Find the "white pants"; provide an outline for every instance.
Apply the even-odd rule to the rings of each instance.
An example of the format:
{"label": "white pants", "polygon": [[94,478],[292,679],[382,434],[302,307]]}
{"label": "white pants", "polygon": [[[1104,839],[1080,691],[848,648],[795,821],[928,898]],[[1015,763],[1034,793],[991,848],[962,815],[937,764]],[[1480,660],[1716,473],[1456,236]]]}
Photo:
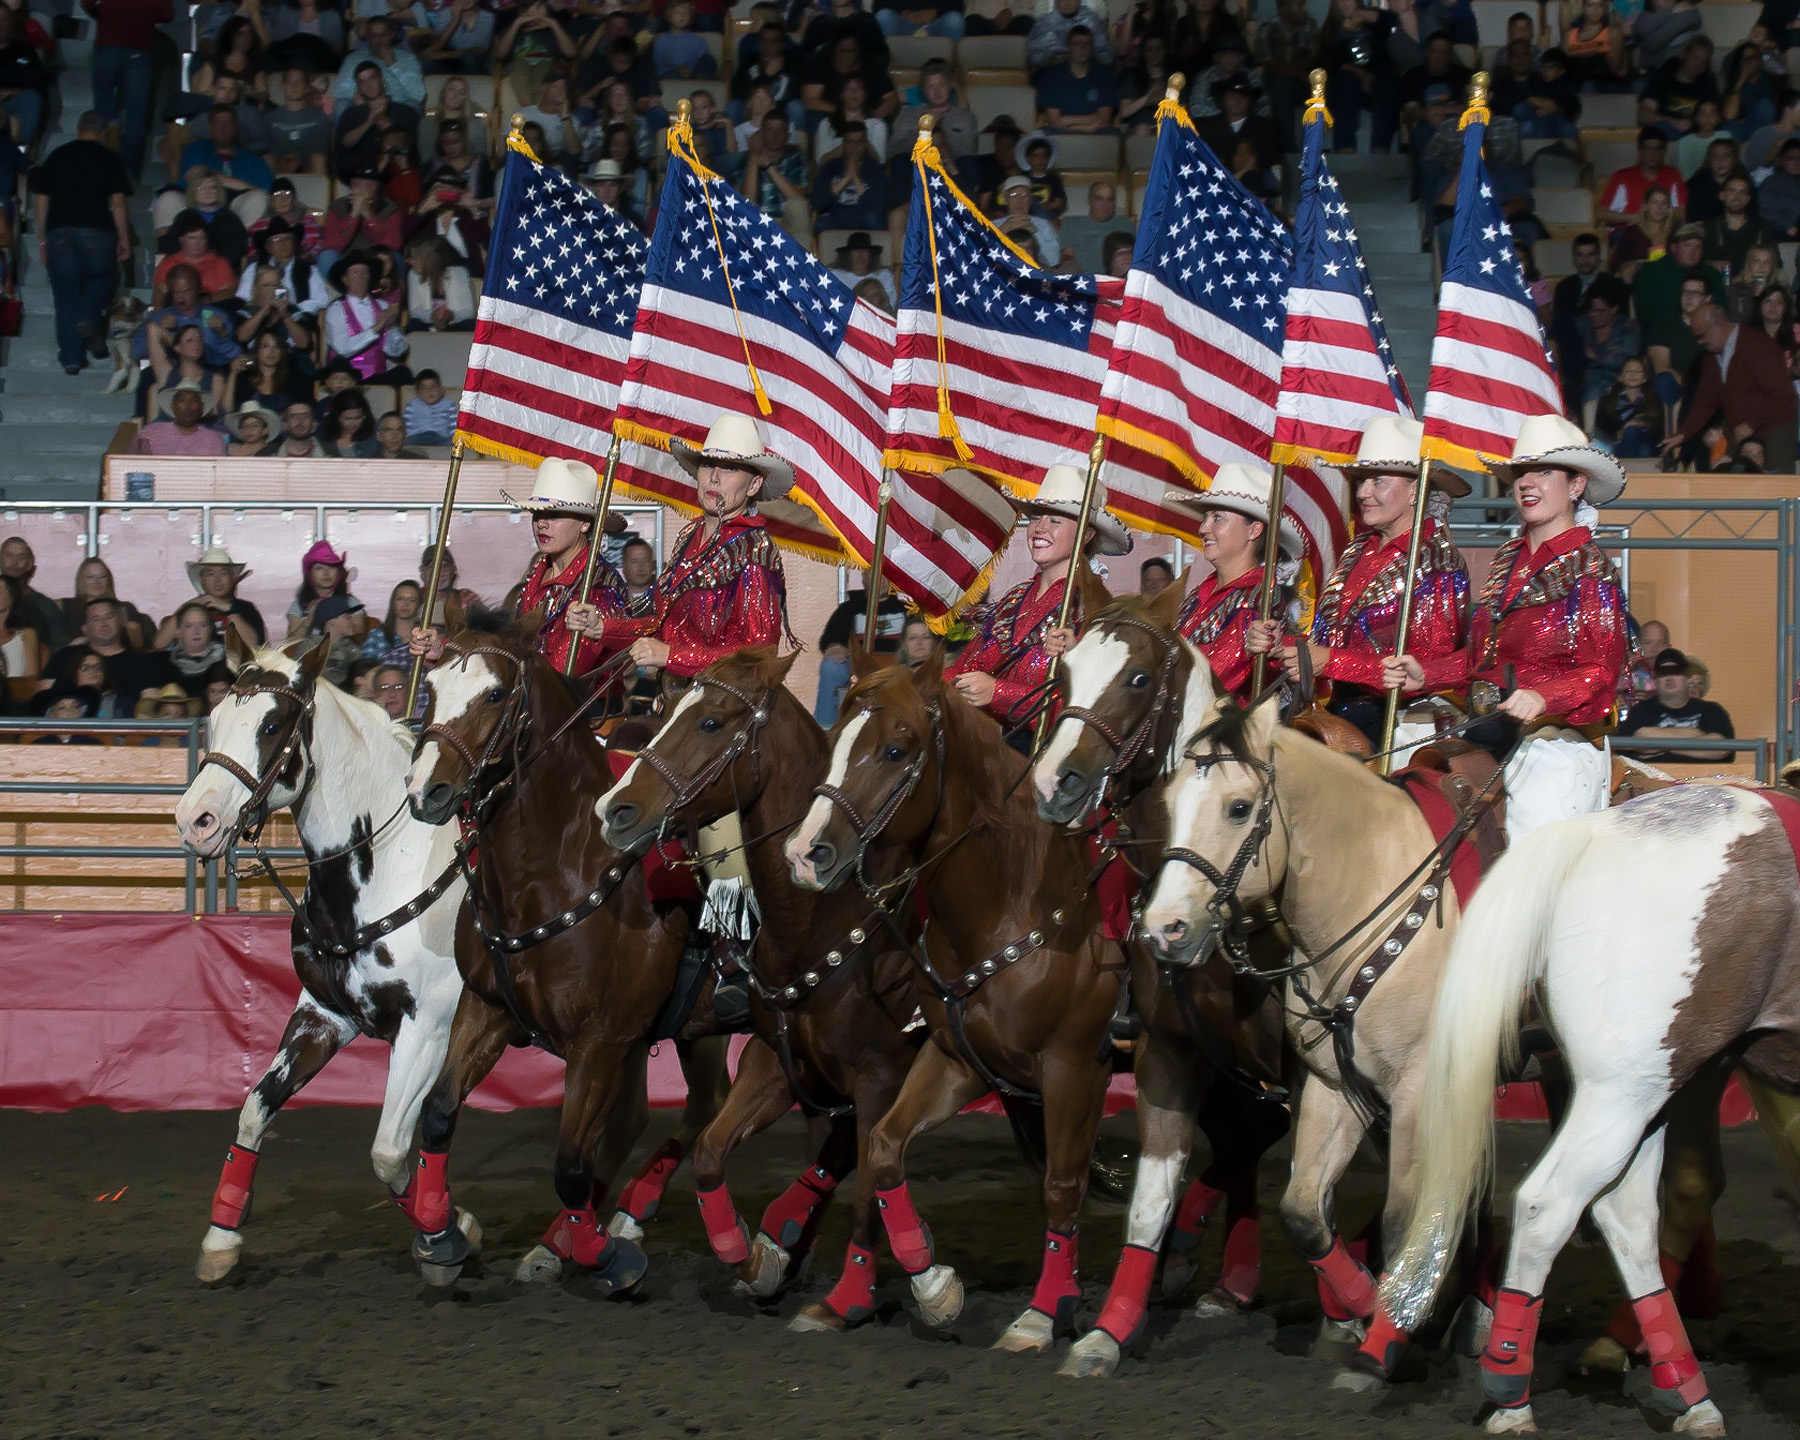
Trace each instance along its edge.
{"label": "white pants", "polygon": [[1605,810],[1609,802],[1611,782],[1610,749],[1581,740],[1545,737],[1526,740],[1506,766],[1504,776],[1507,799],[1506,829],[1509,846],[1515,845],[1533,830],[1551,822]]}
{"label": "white pants", "polygon": [[1412,722],[1401,720],[1396,723],[1393,743],[1396,752],[1392,757],[1390,769],[1396,772],[1409,764],[1416,750],[1436,738],[1436,726],[1429,722]]}

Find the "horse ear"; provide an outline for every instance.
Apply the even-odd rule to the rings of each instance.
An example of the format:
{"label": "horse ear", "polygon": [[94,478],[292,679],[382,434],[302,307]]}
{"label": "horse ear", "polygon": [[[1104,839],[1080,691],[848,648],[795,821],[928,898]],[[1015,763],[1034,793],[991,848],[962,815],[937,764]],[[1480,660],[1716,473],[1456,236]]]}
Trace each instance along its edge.
{"label": "horse ear", "polygon": [[1089,564],[1082,563],[1077,566],[1077,576],[1081,623],[1086,624],[1114,602],[1114,598],[1103,580],[1097,575]]}
{"label": "horse ear", "polygon": [[[457,633],[467,628],[467,615],[459,595],[453,590],[440,593],[444,616],[444,627],[447,634]],[[423,624],[429,629],[429,617],[425,617]]]}
{"label": "horse ear", "polygon": [[547,616],[547,607],[542,606],[521,617],[518,622],[518,637],[524,647],[528,649],[534,647]]}
{"label": "horse ear", "polygon": [[941,687],[944,682],[943,674],[945,665],[946,653],[943,643],[939,642],[928,656],[913,672],[915,682],[921,690],[931,690]]}
{"label": "horse ear", "polygon": [[879,660],[866,649],[862,641],[852,635],[848,647],[850,655],[853,679],[861,679],[883,668]]}
{"label": "horse ear", "polygon": [[224,645],[226,661],[229,670],[235,676],[251,664],[254,656],[253,648],[245,641],[236,623],[226,625]]}
{"label": "horse ear", "polygon": [[1158,626],[1171,630],[1175,629],[1186,594],[1185,587],[1178,582],[1168,585],[1146,605],[1146,616]]}
{"label": "horse ear", "polygon": [[299,672],[299,679],[305,686],[314,686],[324,674],[332,647],[331,641],[324,637],[318,637],[316,643],[300,657]]}
{"label": "horse ear", "polygon": [[1270,687],[1250,705],[1246,721],[1245,732],[1251,754],[1259,757],[1272,752],[1276,732],[1281,724],[1279,701],[1270,698],[1280,694],[1279,687]]}
{"label": "horse ear", "polygon": [[799,651],[795,650],[785,655],[769,655],[765,660],[763,668],[764,675],[770,687],[784,684],[788,675],[798,658]]}

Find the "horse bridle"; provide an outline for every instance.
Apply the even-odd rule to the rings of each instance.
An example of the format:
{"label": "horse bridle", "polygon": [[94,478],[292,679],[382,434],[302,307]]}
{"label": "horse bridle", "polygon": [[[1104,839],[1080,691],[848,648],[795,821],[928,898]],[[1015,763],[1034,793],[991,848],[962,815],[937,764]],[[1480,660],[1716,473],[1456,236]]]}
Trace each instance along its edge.
{"label": "horse bridle", "polygon": [[[918,867],[905,872],[899,881],[871,889],[864,876],[864,863],[868,847],[916,791],[927,762],[927,749],[922,745],[895,785],[872,815],[865,819],[855,802],[838,786],[823,781],[813,789],[813,796],[823,799],[843,813],[858,841],[856,871],[867,893],[890,889],[913,877]],[[941,810],[944,801],[946,742],[941,713],[935,702],[927,702],[924,707],[929,720],[937,768],[937,809]],[[880,706],[868,706],[862,713],[873,714]]]}
{"label": "horse bridle", "polygon": [[1180,863],[1198,871],[1213,885],[1214,892],[1205,905],[1209,926],[1237,974],[1263,978],[1250,959],[1247,940],[1249,916],[1237,893],[1243,878],[1265,844],[1272,827],[1275,798],[1275,769],[1272,760],[1262,761],[1221,749],[1201,756],[1190,751],[1184,757],[1202,771],[1223,763],[1241,763],[1259,772],[1261,778],[1254,820],[1224,871],[1219,870],[1207,858],[1184,846],[1170,846],[1164,851],[1163,864]]}
{"label": "horse bridle", "polygon": [[1058,720],[1073,719],[1091,728],[1114,752],[1113,760],[1101,771],[1100,783],[1089,808],[1096,806],[1103,800],[1106,787],[1132,764],[1143,749],[1173,698],[1173,674],[1180,652],[1179,640],[1170,641],[1154,626],[1128,612],[1109,617],[1107,623],[1138,630],[1151,637],[1164,651],[1157,672],[1155,695],[1146,713],[1127,735],[1121,737],[1105,718],[1089,707],[1070,705],[1059,711]]}
{"label": "horse bridle", "polygon": [[525,702],[528,659],[499,646],[476,646],[456,653],[449,662],[466,668],[468,660],[476,656],[504,659],[516,666],[516,674],[501,715],[493,727],[481,752],[477,754],[456,730],[447,725],[435,722],[424,727],[415,746],[415,762],[428,740],[437,739],[463,761],[469,772],[468,790],[472,796],[481,776],[505,747],[517,751],[529,730],[530,717]]}
{"label": "horse bridle", "polygon": [[297,750],[303,752],[308,785],[314,772],[311,762],[308,735],[315,705],[314,693],[303,694],[285,681],[243,685],[235,683],[229,695],[235,699],[247,699],[256,694],[267,694],[293,701],[296,708],[281,745],[260,774],[254,774],[228,754],[209,748],[199,760],[196,773],[210,765],[221,768],[249,790],[249,797],[241,803],[230,831],[254,847],[269,817],[268,798]]}
{"label": "horse bridle", "polygon": [[773,688],[766,688],[759,697],[753,697],[745,690],[727,681],[703,674],[695,677],[696,686],[720,691],[742,703],[746,712],[745,722],[726,746],[710,759],[692,776],[685,779],[656,752],[653,743],[638,751],[637,756],[669,789],[672,797],[665,809],[664,831],[672,818],[686,811],[748,751],[751,763],[751,785],[753,790],[759,786],[760,754],[758,741],[773,712]]}

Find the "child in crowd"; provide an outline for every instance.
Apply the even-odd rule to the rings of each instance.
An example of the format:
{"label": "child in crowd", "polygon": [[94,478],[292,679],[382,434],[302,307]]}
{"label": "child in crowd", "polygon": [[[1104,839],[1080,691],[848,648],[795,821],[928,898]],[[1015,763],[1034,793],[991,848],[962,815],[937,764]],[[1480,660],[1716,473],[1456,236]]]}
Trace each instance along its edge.
{"label": "child in crowd", "polygon": [[1052,167],[1053,145],[1047,138],[1033,137],[1025,147],[1027,178],[1031,181],[1034,209],[1052,219],[1060,221],[1067,208],[1067,196],[1061,177]]}
{"label": "child in crowd", "polygon": [[457,401],[447,394],[437,371],[425,368],[414,377],[415,396],[407,402],[403,415],[407,443],[416,446],[439,446],[451,444],[457,421]]}
{"label": "child in crowd", "polygon": [[1653,458],[1659,454],[1664,431],[1662,402],[1649,388],[1648,365],[1642,358],[1625,360],[1620,368],[1618,378],[1601,398],[1596,411],[1595,435],[1610,445],[1615,456],[1622,459]]}
{"label": "child in crowd", "polygon": [[663,15],[668,29],[656,36],[652,44],[651,54],[655,75],[659,80],[678,79],[716,78],[718,70],[704,39],[694,31],[695,10],[691,0],[672,0]]}

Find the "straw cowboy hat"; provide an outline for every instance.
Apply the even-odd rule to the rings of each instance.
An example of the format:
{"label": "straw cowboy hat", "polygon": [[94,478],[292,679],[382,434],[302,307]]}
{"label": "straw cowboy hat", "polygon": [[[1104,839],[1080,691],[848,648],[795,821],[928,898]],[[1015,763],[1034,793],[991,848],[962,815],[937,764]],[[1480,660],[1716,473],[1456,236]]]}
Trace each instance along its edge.
{"label": "straw cowboy hat", "polygon": [[791,464],[767,450],[760,426],[750,417],[728,413],[715,420],[700,448],[680,439],[670,440],[670,455],[691,475],[696,476],[701,464],[715,463],[755,471],[763,477],[762,489],[755,498],[759,501],[772,501],[785,496],[795,480]]}
{"label": "straw cowboy hat", "polygon": [[[1229,462],[1219,466],[1208,489],[1202,493],[1172,492],[1165,499],[1201,510],[1227,510],[1267,524],[1273,481],[1273,472],[1260,466],[1237,462]],[[1284,512],[1279,524],[1279,549],[1290,558],[1298,558],[1304,553],[1304,543],[1299,530]]]}
{"label": "straw cowboy hat", "polygon": [[165,387],[157,393],[157,409],[159,414],[173,419],[173,396],[183,393],[196,393],[203,397],[202,419],[214,414],[214,405],[210,389],[193,379],[181,379],[174,385]]}
{"label": "straw cowboy hat", "polygon": [[244,420],[252,417],[259,418],[264,422],[267,438],[277,438],[282,430],[281,417],[277,412],[252,399],[239,409],[224,416],[223,423],[228,432],[235,438],[242,439],[241,426]]}
{"label": "straw cowboy hat", "polygon": [[1581,428],[1560,415],[1546,414],[1526,419],[1519,433],[1511,459],[1482,453],[1479,459],[1505,485],[1510,485],[1521,474],[1531,470],[1550,467],[1571,470],[1588,478],[1584,499],[1593,506],[1607,505],[1621,496],[1627,483],[1625,473],[1617,458],[1594,446]]}
{"label": "straw cowboy hat", "polygon": [[225,567],[232,571],[234,582],[242,579],[248,568],[246,564],[233,561],[225,547],[209,546],[204,548],[197,560],[187,562],[186,567],[190,582],[197,594],[202,590],[201,569],[209,567]]}
{"label": "straw cowboy hat", "polygon": [[[1352,485],[1365,475],[1402,475],[1417,479],[1422,467],[1421,452],[1424,435],[1423,423],[1406,415],[1378,415],[1364,428],[1355,460],[1340,467],[1340,472]],[[1454,498],[1470,494],[1470,485],[1454,472],[1441,464],[1434,464],[1430,476],[1429,485]]]}
{"label": "straw cowboy hat", "polygon": [[[1085,478],[1079,470],[1069,464],[1052,464],[1047,470],[1034,498],[1011,500],[1016,511],[1027,516],[1042,514],[1076,518],[1080,516],[1085,487]],[[1132,549],[1132,540],[1124,526],[1106,510],[1107,491],[1103,482],[1096,482],[1093,506],[1089,519],[1093,551],[1105,555],[1125,555]]]}
{"label": "straw cowboy hat", "polygon": [[199,714],[202,706],[201,700],[188,694],[180,684],[168,683],[154,690],[142,692],[136,704],[133,716],[138,719],[155,719],[158,706],[168,703],[178,703],[182,705],[186,714],[191,717]]}
{"label": "straw cowboy hat", "polygon": [[[534,514],[563,514],[591,519],[597,511],[598,474],[594,466],[553,456],[541,462],[536,471],[531,494],[522,502],[502,489],[501,496],[516,508]],[[605,527],[606,533],[621,533],[627,528],[623,516],[609,511]]]}

